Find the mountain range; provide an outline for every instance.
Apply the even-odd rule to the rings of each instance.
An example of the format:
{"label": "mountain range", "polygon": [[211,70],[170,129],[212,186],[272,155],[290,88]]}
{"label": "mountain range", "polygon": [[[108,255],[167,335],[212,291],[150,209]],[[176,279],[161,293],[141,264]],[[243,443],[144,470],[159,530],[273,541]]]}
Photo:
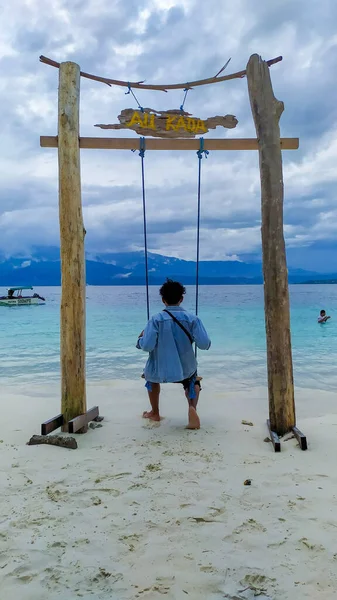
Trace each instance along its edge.
{"label": "mountain range", "polygon": [[[13,256],[0,256],[0,287],[5,287],[21,285],[46,286],[59,286],[61,282],[59,247],[36,247],[29,253]],[[86,254],[86,277],[88,285],[145,285],[145,259],[144,252]],[[199,265],[199,284],[219,285],[230,284],[262,284],[262,266],[260,262],[222,261],[201,261]],[[148,257],[149,283],[153,285],[160,285],[166,277],[180,279],[186,286],[195,284],[196,262],[149,253]],[[321,282],[337,279],[337,273],[320,274],[316,272],[293,268],[289,268],[289,283]]]}

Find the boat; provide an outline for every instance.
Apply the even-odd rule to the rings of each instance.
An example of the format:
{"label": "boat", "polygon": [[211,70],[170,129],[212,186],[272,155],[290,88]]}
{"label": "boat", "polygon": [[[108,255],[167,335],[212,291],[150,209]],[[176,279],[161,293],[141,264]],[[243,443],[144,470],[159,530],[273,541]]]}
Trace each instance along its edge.
{"label": "boat", "polygon": [[0,296],[0,306],[10,306],[33,305],[45,304],[45,298],[36,293],[26,296],[22,295],[23,290],[29,290],[33,291],[33,286],[17,286],[15,287],[11,287],[7,289],[7,296]]}

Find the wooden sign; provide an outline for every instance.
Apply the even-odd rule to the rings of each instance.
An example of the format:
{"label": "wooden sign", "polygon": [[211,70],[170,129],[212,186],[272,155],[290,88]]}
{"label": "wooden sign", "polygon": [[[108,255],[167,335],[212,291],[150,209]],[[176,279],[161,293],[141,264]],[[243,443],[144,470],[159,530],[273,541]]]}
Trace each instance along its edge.
{"label": "wooden sign", "polygon": [[215,129],[218,127],[230,128],[235,128],[238,122],[235,116],[231,115],[221,116],[216,116],[205,119],[201,119],[181,110],[159,111],[144,107],[143,111],[131,109],[124,109],[118,117],[119,124],[98,124],[94,126],[103,129],[130,129],[143,136],[148,136],[164,138],[193,138],[199,135],[204,135],[211,129]]}

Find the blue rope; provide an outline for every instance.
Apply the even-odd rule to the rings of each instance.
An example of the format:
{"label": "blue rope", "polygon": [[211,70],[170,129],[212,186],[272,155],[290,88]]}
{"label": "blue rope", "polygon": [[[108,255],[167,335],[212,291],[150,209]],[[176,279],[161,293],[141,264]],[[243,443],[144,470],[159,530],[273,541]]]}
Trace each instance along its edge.
{"label": "blue rope", "polygon": [[149,296],[149,285],[148,262],[147,235],[146,205],[145,184],[144,165],[144,161],[146,146],[145,139],[144,137],[140,137],[139,155],[141,158],[142,189],[143,216],[144,243],[145,265],[146,287],[147,316],[148,321],[150,317]]}
{"label": "blue rope", "polygon": [[184,94],[183,102],[180,107],[180,111],[183,112],[184,112],[184,106],[186,99],[187,94],[190,89],[191,88],[188,87],[184,88],[185,96]]}
{"label": "blue rope", "polygon": [[[209,153],[209,151],[204,148],[204,139],[202,136],[199,141],[200,143],[199,150],[197,151],[198,161],[198,189],[197,196],[198,200],[197,207],[197,247],[196,270],[196,315],[198,315],[199,301],[199,269],[200,247],[200,225],[201,203],[201,163],[204,153],[206,159]],[[195,345],[195,356],[197,356],[197,348]]]}
{"label": "blue rope", "polygon": [[131,93],[137,103],[138,107],[141,111],[142,112],[144,112],[144,109],[140,104],[129,83],[128,84],[128,90],[129,91],[125,92],[125,96],[126,95]]}

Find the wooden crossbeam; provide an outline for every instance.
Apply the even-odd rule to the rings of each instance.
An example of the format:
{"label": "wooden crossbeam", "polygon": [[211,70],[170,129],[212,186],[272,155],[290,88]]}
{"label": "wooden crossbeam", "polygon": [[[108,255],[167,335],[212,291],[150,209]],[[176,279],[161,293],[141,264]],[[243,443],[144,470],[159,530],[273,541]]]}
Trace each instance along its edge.
{"label": "wooden crossbeam", "polygon": [[99,416],[99,409],[97,405],[89,410],[85,413],[76,417],[68,422],[68,433],[75,433],[81,429]]}
{"label": "wooden crossbeam", "polygon": [[[80,137],[79,141],[81,149],[107,149],[130,150],[137,150],[139,147],[139,138],[116,138]],[[244,138],[228,139],[204,139],[204,148],[211,151],[220,150],[258,150],[258,140],[255,138]],[[151,139],[146,139],[145,146],[147,150],[199,150],[200,144],[199,139]],[[299,148],[299,138],[281,138],[281,150],[295,150]],[[58,136],[40,136],[40,146],[46,148],[58,148]]]}

